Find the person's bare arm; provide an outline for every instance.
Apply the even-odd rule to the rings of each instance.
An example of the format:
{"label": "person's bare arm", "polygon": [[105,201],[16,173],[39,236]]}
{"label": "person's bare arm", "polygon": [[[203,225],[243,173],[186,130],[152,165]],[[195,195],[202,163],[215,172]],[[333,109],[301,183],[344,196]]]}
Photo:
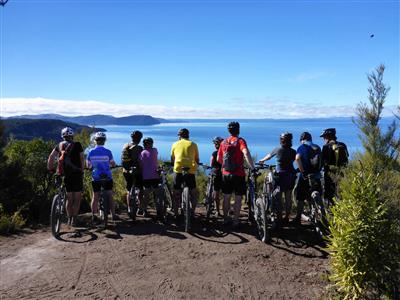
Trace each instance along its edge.
{"label": "person's bare arm", "polygon": [[242,151],[244,155],[246,161],[251,168],[252,169],[254,169],[255,168],[254,163],[249,150],[246,148],[245,147]]}
{"label": "person's bare arm", "polygon": [[111,167],[115,167],[116,165],[115,161],[113,159],[111,160],[110,161],[110,165]]}
{"label": "person's bare arm", "polygon": [[301,173],[305,172],[304,171],[303,164],[302,166],[301,156],[300,154],[296,154],[295,160]]}
{"label": "person's bare arm", "polygon": [[48,158],[47,165],[47,169],[50,171],[54,171],[54,165],[56,158],[58,154],[58,152],[54,149],[53,149]]}
{"label": "person's bare arm", "polygon": [[272,156],[270,153],[268,154],[263,158],[259,160],[259,163],[264,163],[266,161],[271,159],[272,157]]}
{"label": "person's bare arm", "polygon": [[80,156],[81,168],[82,172],[83,172],[85,164],[84,153],[82,152],[81,151]]}

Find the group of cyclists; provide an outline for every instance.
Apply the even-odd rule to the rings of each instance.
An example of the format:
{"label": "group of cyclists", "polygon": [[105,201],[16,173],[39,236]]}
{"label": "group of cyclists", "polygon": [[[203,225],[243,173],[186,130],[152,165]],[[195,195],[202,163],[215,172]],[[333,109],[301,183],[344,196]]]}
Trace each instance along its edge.
{"label": "group of cyclists", "polygon": [[[276,162],[274,195],[277,219],[276,224],[279,227],[289,222],[292,204],[293,189],[297,203],[297,213],[292,222],[296,225],[301,224],[301,217],[305,201],[310,197],[313,189],[324,193],[324,198],[333,203],[336,191],[336,177],[341,167],[347,164],[349,155],[345,144],[337,141],[335,128],[325,129],[320,136],[324,142],[322,149],[313,142],[311,134],[304,131],[300,136],[300,145],[296,151],[292,147],[293,135],[288,132],[282,133],[279,138],[281,144],[256,163],[253,160],[246,142],[240,135],[240,123],[231,121],[227,127],[229,134],[227,138],[215,137],[213,141],[215,148],[211,156],[210,163],[213,174],[213,195],[217,217],[223,217],[224,224],[236,228],[240,225],[239,218],[243,197],[246,193],[246,172],[256,172],[256,164],[262,164],[275,157]],[[112,200],[113,182],[111,168],[117,166],[111,151],[105,148],[106,135],[103,131],[94,133],[95,147],[88,152],[85,161],[83,146],[73,140],[74,134],[72,128],[66,127],[60,132],[63,141],[57,144],[49,156],[47,166],[49,171],[54,171],[56,166],[56,172],[63,175],[67,193],[66,211],[69,225],[74,226],[79,211],[83,188],[83,172],[85,168],[91,169],[93,194],[91,205],[93,222],[97,222],[99,192],[102,187]],[[131,133],[131,142],[124,145],[121,156],[121,162],[127,190],[127,205],[129,214],[149,216],[147,209],[150,197],[159,188],[160,180],[157,149],[153,147],[154,142],[151,137],[144,138],[140,131],[136,130]],[[190,140],[189,129],[183,128],[178,131],[178,140],[171,146],[171,161],[173,168],[172,208],[177,224],[182,219],[179,211],[183,186],[190,188],[191,214],[193,219],[199,194],[196,188],[196,173],[200,162],[197,144]],[[133,212],[130,203],[132,186],[138,189],[138,210]],[[120,219],[115,212],[115,203],[111,200],[110,212],[114,220]],[[222,214],[220,208],[220,195],[221,191],[223,195]],[[321,184],[321,170],[324,174],[324,185]],[[157,209],[157,218],[162,218],[162,212]],[[231,208],[232,195],[234,199],[233,212]]]}

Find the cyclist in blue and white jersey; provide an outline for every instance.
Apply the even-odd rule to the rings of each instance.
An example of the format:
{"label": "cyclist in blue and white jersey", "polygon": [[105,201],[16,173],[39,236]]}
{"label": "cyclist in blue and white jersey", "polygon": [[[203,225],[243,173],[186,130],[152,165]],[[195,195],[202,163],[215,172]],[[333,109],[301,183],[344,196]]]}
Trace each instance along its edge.
{"label": "cyclist in blue and white jersey", "polygon": [[110,199],[110,204],[111,212],[113,220],[118,218],[115,214],[115,206],[112,200],[112,195],[113,183],[112,174],[110,168],[116,165],[111,151],[105,148],[104,146],[106,139],[106,134],[103,132],[95,132],[94,139],[96,143],[95,148],[91,149],[88,154],[87,159],[87,166],[92,169],[92,178],[93,196],[91,205],[92,213],[92,217],[95,221],[95,216],[98,212],[98,206],[99,194],[102,186],[108,194],[108,199]]}

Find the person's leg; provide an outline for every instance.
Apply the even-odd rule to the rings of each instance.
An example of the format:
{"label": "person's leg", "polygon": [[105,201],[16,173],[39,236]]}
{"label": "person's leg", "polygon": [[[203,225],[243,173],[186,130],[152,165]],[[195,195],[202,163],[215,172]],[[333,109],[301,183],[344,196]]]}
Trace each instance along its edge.
{"label": "person's leg", "polygon": [[66,210],[68,219],[68,223],[70,224],[72,223],[72,219],[74,215],[74,205],[73,207],[74,199],[74,193],[72,192],[67,192],[66,206]]}
{"label": "person's leg", "polygon": [[74,217],[78,216],[80,211],[80,207],[82,196],[82,192],[78,191],[80,192],[74,192],[74,202],[73,200],[74,212],[73,217]]}
{"label": "person's leg", "polygon": [[230,204],[230,202],[231,194],[224,194],[223,197],[224,198],[223,201],[223,214],[225,219],[229,218]]}
{"label": "person's leg", "polygon": [[213,198],[215,202],[216,210],[219,217],[220,214],[220,195],[219,190],[214,190],[213,193]]}
{"label": "person's leg", "polygon": [[93,192],[92,200],[91,205],[92,215],[94,215],[98,214],[99,210],[98,205],[99,196],[99,192]]}
{"label": "person's leg", "polygon": [[234,218],[233,222],[237,224],[239,223],[239,218],[241,209],[242,201],[242,195],[235,195],[234,212]]}
{"label": "person's leg", "polygon": [[288,221],[289,219],[292,207],[292,190],[287,190],[284,192],[285,202],[285,220]]}

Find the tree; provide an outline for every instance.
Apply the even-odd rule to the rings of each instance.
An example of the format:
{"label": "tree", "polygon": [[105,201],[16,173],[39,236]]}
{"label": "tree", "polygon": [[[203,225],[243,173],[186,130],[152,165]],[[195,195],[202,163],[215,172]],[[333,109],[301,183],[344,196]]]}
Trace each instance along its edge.
{"label": "tree", "polygon": [[361,131],[359,135],[366,154],[374,165],[374,170],[378,172],[389,167],[399,169],[399,163],[398,161],[399,155],[400,135],[396,134],[400,126],[395,118],[384,133],[380,125],[385,101],[390,88],[383,83],[383,75],[386,67],[381,63],[372,73],[367,75],[370,86],[368,90],[369,95],[368,99],[370,105],[363,103],[358,104],[356,112],[357,116],[353,121]]}

